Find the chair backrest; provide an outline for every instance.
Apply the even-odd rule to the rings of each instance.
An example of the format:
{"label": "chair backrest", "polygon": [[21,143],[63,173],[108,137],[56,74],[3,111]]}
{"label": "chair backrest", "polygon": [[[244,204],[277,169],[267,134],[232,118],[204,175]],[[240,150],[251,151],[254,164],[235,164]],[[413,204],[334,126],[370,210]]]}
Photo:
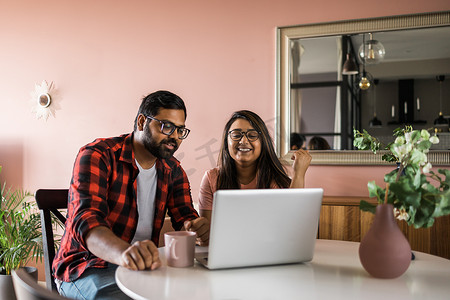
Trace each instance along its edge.
{"label": "chair backrest", "polygon": [[17,300],[59,300],[70,299],[60,295],[41,286],[27,273],[25,269],[21,268],[12,271],[12,275],[14,288]]}
{"label": "chair backrest", "polygon": [[43,240],[44,260],[46,283],[48,289],[56,291],[56,286],[52,272],[52,264],[55,254],[55,246],[54,237],[51,220],[52,220],[51,214],[54,214],[61,222],[65,223],[66,219],[58,210],[67,208],[68,196],[68,189],[38,189],[35,194],[35,198],[40,211],[41,221]]}

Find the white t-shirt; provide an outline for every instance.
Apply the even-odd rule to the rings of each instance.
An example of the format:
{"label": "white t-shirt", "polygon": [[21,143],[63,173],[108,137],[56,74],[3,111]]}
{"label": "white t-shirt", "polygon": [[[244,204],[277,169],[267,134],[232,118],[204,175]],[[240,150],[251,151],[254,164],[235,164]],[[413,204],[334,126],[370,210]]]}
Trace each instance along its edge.
{"label": "white t-shirt", "polygon": [[155,199],[157,184],[157,180],[156,163],[149,169],[143,169],[136,160],[139,171],[137,178],[137,210],[139,215],[136,232],[132,241],[132,243],[148,239],[149,241],[151,238],[153,226],[154,210]]}

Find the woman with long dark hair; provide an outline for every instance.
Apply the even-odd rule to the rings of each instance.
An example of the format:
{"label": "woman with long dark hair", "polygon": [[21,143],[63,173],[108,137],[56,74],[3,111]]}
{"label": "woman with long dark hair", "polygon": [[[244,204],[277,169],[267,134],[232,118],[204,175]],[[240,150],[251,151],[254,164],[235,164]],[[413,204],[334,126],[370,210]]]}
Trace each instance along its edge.
{"label": "woman with long dark hair", "polygon": [[218,159],[218,167],[208,170],[203,177],[200,188],[199,197],[199,203],[200,215],[210,220],[214,191],[221,189],[257,189],[280,188],[303,188],[305,174],[311,160],[311,157],[307,151],[301,149],[293,153],[293,173],[292,180],[286,173],[275,152],[271,138],[264,122],[256,113],[246,110],[241,110],[234,113],[226,124],[223,132],[221,148]]}

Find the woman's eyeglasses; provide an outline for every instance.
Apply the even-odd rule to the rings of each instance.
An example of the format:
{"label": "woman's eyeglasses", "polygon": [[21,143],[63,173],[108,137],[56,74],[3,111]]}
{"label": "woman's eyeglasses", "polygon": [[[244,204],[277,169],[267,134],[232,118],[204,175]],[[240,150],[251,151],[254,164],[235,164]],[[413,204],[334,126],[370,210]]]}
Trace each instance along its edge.
{"label": "woman's eyeglasses", "polygon": [[167,121],[162,121],[150,116],[146,116],[146,118],[148,118],[157,121],[161,123],[161,127],[160,129],[162,134],[169,136],[176,130],[177,130],[178,138],[181,139],[186,139],[190,132],[190,130],[184,127],[175,125],[171,122]]}
{"label": "woman's eyeglasses", "polygon": [[251,129],[245,132],[238,129],[236,129],[228,132],[230,138],[235,141],[240,141],[244,135],[246,136],[247,140],[251,142],[256,141],[259,137],[259,132],[253,129]]}

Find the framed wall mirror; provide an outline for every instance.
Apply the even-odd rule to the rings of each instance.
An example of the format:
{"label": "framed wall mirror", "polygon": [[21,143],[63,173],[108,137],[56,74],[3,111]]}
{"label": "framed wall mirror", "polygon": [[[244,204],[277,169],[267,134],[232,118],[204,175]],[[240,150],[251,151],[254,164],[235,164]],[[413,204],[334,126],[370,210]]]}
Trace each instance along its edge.
{"label": "framed wall mirror", "polygon": [[[306,137],[307,142],[316,136],[324,138],[333,150],[311,151],[314,164],[342,164],[359,165],[383,164],[381,157],[370,152],[353,150],[353,128],[360,130],[365,129],[386,144],[391,143],[393,129],[413,124],[414,129],[429,129],[437,132],[441,141],[438,147],[429,152],[429,160],[436,165],[450,165],[450,78],[450,11],[354,20],[283,27],[277,28],[277,107],[276,146],[280,157],[288,157],[291,133],[297,132]],[[346,59],[354,60],[354,68],[349,71]],[[438,117],[446,121],[446,125],[435,124]],[[378,55],[379,43],[384,50],[383,56]],[[366,78],[368,87],[363,83]]]}

